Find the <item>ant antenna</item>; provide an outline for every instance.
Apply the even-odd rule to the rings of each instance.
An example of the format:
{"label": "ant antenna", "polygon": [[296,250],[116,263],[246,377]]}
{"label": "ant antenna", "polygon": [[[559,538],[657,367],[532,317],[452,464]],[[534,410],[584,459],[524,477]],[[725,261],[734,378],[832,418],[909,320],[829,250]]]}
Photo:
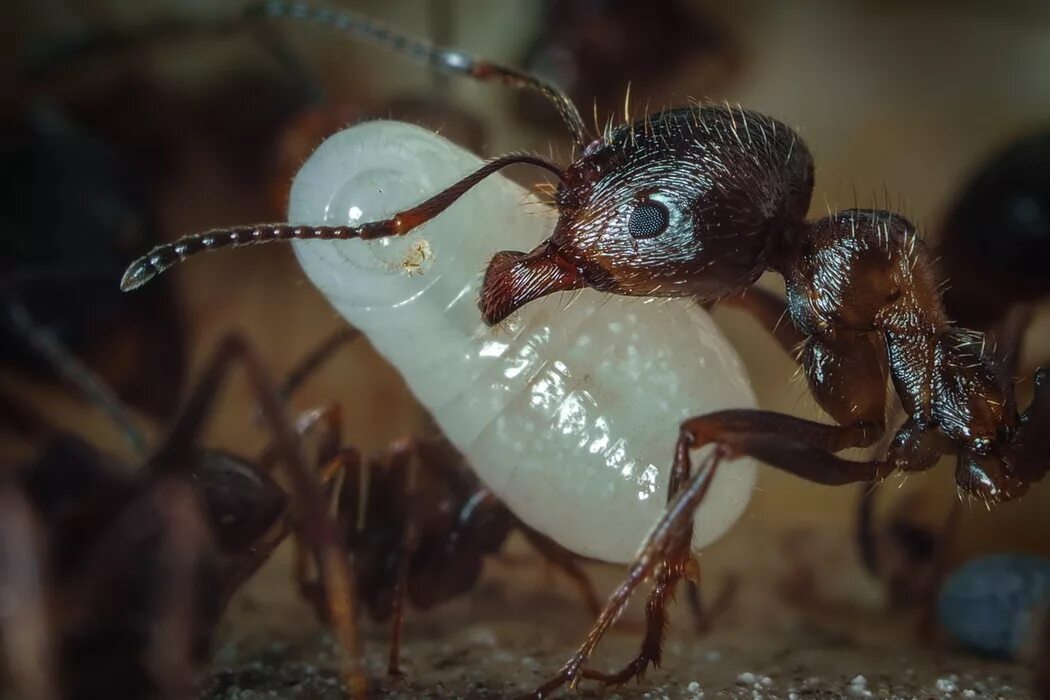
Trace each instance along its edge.
{"label": "ant antenna", "polygon": [[317,7],[304,2],[284,0],[269,0],[249,6],[245,13],[249,17],[287,18],[329,26],[359,38],[365,39],[405,54],[418,61],[439,69],[485,82],[496,82],[513,87],[535,90],[544,95],[555,107],[566,124],[576,144],[584,148],[590,139],[576,106],[563,91],[534,75],[476,57],[462,50],[438,47],[426,41],[401,34],[373,20],[346,11]]}
{"label": "ant antenna", "polygon": [[516,164],[527,164],[543,168],[561,178],[561,169],[554,163],[535,155],[518,153],[496,158],[418,205],[395,214],[390,218],[354,226],[312,226],[277,223],[266,223],[217,229],[186,236],[172,243],[162,244],[136,260],[125,271],[120,284],[121,290],[126,292],[140,287],[176,264],[199,252],[279,241],[302,240],[346,240],[353,239],[370,240],[387,237],[405,235],[442,212],[483,179],[505,167]]}
{"label": "ant antenna", "polygon": [[107,385],[48,330],[32,319],[27,309],[21,301],[11,298],[4,302],[9,322],[22,336],[27,344],[38,352],[52,364],[62,378],[81,392],[94,404],[107,413],[131,446],[138,454],[145,455],[148,441],[132,419],[123,403]]}

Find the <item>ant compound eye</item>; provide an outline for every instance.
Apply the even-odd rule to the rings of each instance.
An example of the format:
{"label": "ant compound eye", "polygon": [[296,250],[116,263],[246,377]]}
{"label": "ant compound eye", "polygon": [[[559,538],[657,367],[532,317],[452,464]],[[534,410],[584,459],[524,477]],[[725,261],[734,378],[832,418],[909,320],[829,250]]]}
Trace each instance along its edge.
{"label": "ant compound eye", "polygon": [[668,209],[664,204],[651,200],[647,200],[638,204],[630,214],[628,220],[628,231],[631,236],[638,239],[650,238],[659,235],[665,231],[669,223],[670,217]]}

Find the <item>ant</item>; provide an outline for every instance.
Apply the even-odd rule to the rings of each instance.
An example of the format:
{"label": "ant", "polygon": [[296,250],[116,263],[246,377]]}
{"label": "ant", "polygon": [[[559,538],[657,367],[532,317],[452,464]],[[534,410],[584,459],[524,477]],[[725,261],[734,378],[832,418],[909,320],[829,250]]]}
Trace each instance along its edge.
{"label": "ant", "polygon": [[[349,554],[359,602],[376,621],[392,621],[388,675],[400,676],[400,649],[406,602],[423,611],[470,591],[479,580],[485,558],[498,552],[515,529],[550,564],[564,572],[575,583],[588,610],[597,615],[601,604],[577,557],[550,538],[524,524],[476,477],[464,458],[431,421],[431,435],[424,438],[406,438],[377,453],[363,455],[354,448],[340,445],[338,413],[326,420],[319,479],[338,514],[339,542]],[[340,347],[362,337],[357,328],[345,327],[332,334],[292,372],[280,391],[286,398]],[[311,579],[305,559],[298,557],[296,576],[302,593],[323,621],[329,615],[324,581]]]}
{"label": "ant", "polygon": [[[47,439],[44,449],[28,466],[0,473],[0,585],[11,597],[0,616],[0,628],[9,665],[9,680],[22,698],[191,697],[195,672],[206,659],[211,635],[230,598],[294,529],[308,543],[331,596],[330,618],[335,634],[350,658],[347,684],[359,697],[365,692],[353,617],[353,583],[335,529],[325,513],[323,495],[301,456],[300,436],[312,431],[323,415],[308,412],[295,427],[285,417],[278,391],[253,350],[237,336],[228,336],[217,347],[160,447],[147,453],[145,439],[112,392],[50,332],[34,324],[23,306],[11,305],[11,321],[42,356],[107,412],[145,462],[137,472],[77,437],[57,429],[28,406],[3,396],[5,418],[27,439]],[[275,442],[254,462],[223,451],[195,447],[226,376],[239,364],[243,366]],[[277,461],[286,465],[292,487],[291,496],[269,475]]]}
{"label": "ant", "polygon": [[[576,557],[549,538],[521,523],[473,474],[461,456],[442,436],[399,441],[381,453],[365,455],[340,443],[340,409],[333,405],[301,413],[294,430],[300,435],[317,433],[319,474],[310,475],[325,502],[334,502],[339,516],[331,525],[316,524],[314,534],[300,533],[299,542],[309,544],[322,527],[336,528],[327,537],[348,554],[357,598],[376,620],[393,619],[388,672],[400,676],[400,646],[406,601],[423,610],[469,591],[480,577],[484,558],[498,551],[515,528],[548,561],[575,581],[589,610],[597,614],[601,603]],[[165,537],[182,531],[197,533],[196,548],[211,556],[192,500],[169,514],[167,500],[156,506],[158,482],[148,462],[144,479],[134,479],[94,448],[73,436],[61,435],[50,442],[36,463],[25,469],[21,495],[12,510],[19,519],[27,504],[38,511],[56,548],[52,554],[62,571],[101,564],[63,563],[83,554],[64,545],[67,539],[82,543],[82,530],[72,528],[73,523],[114,536],[134,571],[100,572],[109,582],[140,581],[146,589],[158,586],[152,578],[163,564],[138,549],[158,534],[149,529],[146,535],[121,531],[137,527],[158,508]],[[176,465],[189,474],[220,553],[228,561],[216,571],[207,567],[208,588],[223,591],[218,597],[200,600],[193,660],[202,661],[210,631],[235,591],[259,568],[292,530],[289,499],[269,474],[280,453],[275,445],[253,462],[218,451],[197,451]],[[45,331],[34,326],[24,313],[13,320],[33,347],[110,414],[135,448],[146,444],[123,406],[96,377]],[[328,574],[312,575],[305,547],[298,547],[295,573],[301,592],[324,622],[333,622],[330,592],[342,596],[346,584]],[[274,394],[284,401],[337,349],[361,336],[355,328],[343,328],[324,341],[297,366]],[[67,684],[78,695],[93,696],[96,679],[79,675],[90,670],[81,645],[63,653]],[[23,408],[18,414],[23,435],[41,437],[47,432],[42,421]],[[105,650],[123,659],[134,659],[138,639],[127,638],[128,646]],[[5,530],[14,548],[28,520],[19,520]],[[121,624],[144,613],[122,609],[112,615]],[[121,676],[131,683],[146,683],[150,679],[131,669]],[[76,635],[95,640],[92,632]]]}
{"label": "ant", "polygon": [[[1038,265],[1050,252],[1050,191],[1043,176],[1050,166],[1050,132],[1043,129],[1012,141],[980,163],[955,196],[940,227],[937,248],[941,276],[952,283],[945,292],[944,304],[949,316],[961,324],[984,331],[998,347],[998,354],[1011,376],[1017,373],[1024,337],[1038,304],[1050,294],[1047,279]],[[923,608],[920,630],[930,636],[934,620],[933,605],[947,567],[947,554],[951,538],[961,518],[961,502],[955,499],[938,533],[914,523],[912,518],[924,505],[918,497],[910,497],[895,508],[886,526],[879,530],[874,523],[875,501],[879,488],[864,488],[859,511],[858,530],[862,559],[870,572],[888,580],[891,604],[896,608],[919,602]]]}
{"label": "ant", "polygon": [[[487,176],[514,163],[534,164],[558,177],[554,234],[531,251],[497,252],[485,271],[478,309],[485,323],[496,325],[522,306],[552,293],[587,288],[619,295],[686,298],[705,303],[731,298],[763,320],[790,316],[792,328],[780,327],[775,336],[789,353],[800,347],[797,357],[814,397],[834,421],[832,425],[762,410],[728,410],[686,419],[677,428],[666,510],[644,542],[623,583],[611,595],[583,644],[558,672],[531,695],[542,698],[583,678],[620,685],[660,662],[669,599],[691,565],[692,518],[715,473],[728,460],[747,455],[812,482],[830,485],[880,481],[895,471],[927,471],[946,451],[957,454],[956,483],[962,492],[991,504],[1019,497],[1050,468],[1044,433],[1050,428],[1050,379],[1045,368],[1035,372],[1035,399],[1020,413],[1006,366],[989,352],[982,336],[952,324],[944,310],[930,255],[912,223],[892,211],[847,209],[814,221],[806,220],[813,188],[813,158],[798,134],[777,119],[739,107],[698,103],[661,112],[591,135],[572,101],[562,91],[532,75],[405,37],[349,14],[273,1],[263,11],[316,21],[391,46],[434,66],[477,79],[537,90],[555,105],[580,153],[566,168],[538,156],[512,154],[495,159],[420,204],[382,220],[350,226],[257,225],[207,231],[157,248],[132,264],[121,281],[124,289],[134,289],[188,256],[201,251],[280,240],[373,239],[403,235],[435,217]],[[619,672],[607,673],[584,668],[592,652],[642,581],[656,577],[647,606],[647,628],[639,655]],[[886,431],[885,401],[888,378],[908,415],[882,458],[856,462],[836,455],[847,448],[873,446]],[[779,273],[786,282],[786,302],[752,287],[767,269]],[[690,454],[706,444],[715,447],[695,470]]]}
{"label": "ant", "polygon": [[1050,256],[1050,192],[1045,175],[1050,165],[1050,131],[1043,129],[1014,140],[980,164],[956,197],[944,221],[937,251],[941,268],[952,284],[945,292],[945,305],[951,317],[970,327],[988,331],[995,336],[1005,360],[1012,367],[1017,365],[1024,334],[1039,303],[1050,298],[1050,280],[1039,264]]}

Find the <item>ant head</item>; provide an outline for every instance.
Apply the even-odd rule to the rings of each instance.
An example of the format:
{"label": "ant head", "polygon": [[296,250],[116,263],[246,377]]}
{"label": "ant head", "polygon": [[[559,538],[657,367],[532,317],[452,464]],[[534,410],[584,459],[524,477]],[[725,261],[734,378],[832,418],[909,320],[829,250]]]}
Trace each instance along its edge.
{"label": "ant head", "polygon": [[274,525],[287,510],[288,499],[285,493],[269,475],[257,469],[237,456],[217,450],[203,450],[195,454],[193,470],[193,481],[197,489],[216,542],[223,551],[232,554],[242,553],[250,547]]}
{"label": "ant head", "polygon": [[553,292],[588,287],[615,294],[713,299],[750,286],[766,268],[780,235],[801,222],[807,210],[812,187],[812,161],[804,146],[788,128],[760,114],[734,108],[710,106],[665,112],[614,130],[587,146],[581,157],[564,171],[556,199],[559,218],[552,236],[530,253],[506,251],[496,255],[487,269],[480,302],[486,322],[497,323],[523,304]]}

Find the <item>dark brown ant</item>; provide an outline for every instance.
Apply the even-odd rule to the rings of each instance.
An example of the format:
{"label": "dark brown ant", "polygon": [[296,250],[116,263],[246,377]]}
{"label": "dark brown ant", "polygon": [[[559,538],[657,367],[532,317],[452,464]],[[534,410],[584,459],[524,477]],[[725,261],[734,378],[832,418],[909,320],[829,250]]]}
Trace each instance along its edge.
{"label": "dark brown ant", "polygon": [[[521,522],[475,475],[463,457],[433,424],[429,438],[406,438],[377,453],[363,455],[353,447],[341,447],[337,412],[325,424],[321,478],[339,514],[340,541],[349,553],[360,603],[376,621],[392,621],[388,673],[400,676],[400,647],[406,604],[425,610],[468,592],[478,583],[485,558],[498,552],[516,529],[548,563],[563,571],[575,583],[588,610],[597,615],[601,604],[577,557],[552,540]],[[334,333],[293,371],[281,392],[286,397],[340,347],[362,336],[355,328],[344,328]],[[323,581],[312,579],[301,557],[296,575],[302,594],[313,604],[321,620],[329,614]]]}
{"label": "dark brown ant", "polygon": [[[937,247],[939,275],[949,283],[943,298],[947,314],[961,325],[985,331],[1010,375],[1017,374],[1025,333],[1038,305],[1050,295],[1050,281],[1039,264],[1050,255],[1050,185],[1045,176],[1050,169],[1050,132],[1043,130],[1016,139],[981,162],[956,194],[939,228]],[[954,500],[944,522],[932,529],[916,522],[916,516],[928,505],[915,496],[898,503],[883,526],[875,524],[874,513],[878,488],[864,487],[858,516],[858,532],[862,559],[869,571],[887,581],[890,605],[896,609],[918,605],[922,608],[920,630],[926,638],[934,633],[933,603],[946,571],[949,545],[961,518],[961,500]]]}
{"label": "dark brown ant", "polygon": [[[800,346],[799,360],[815,399],[836,422],[831,425],[762,410],[729,410],[689,419],[679,425],[669,489],[669,505],[582,645],[555,676],[532,694],[541,698],[586,676],[611,685],[625,682],[660,662],[667,603],[689,562],[692,519],[716,469],[726,460],[748,455],[813,482],[831,485],[878,481],[897,470],[928,470],[943,452],[957,453],[956,483],[963,492],[990,503],[1019,497],[1050,468],[1045,436],[1050,427],[1050,381],[1044,368],[1036,372],[1035,399],[1019,414],[1012,380],[979,335],[955,326],[945,313],[928,251],[909,220],[885,210],[850,209],[813,221],[806,220],[813,187],[813,159],[798,134],[774,118],[737,107],[701,104],[661,112],[591,137],[572,101],[558,89],[530,75],[404,37],[353,16],[298,4],[268,3],[266,11],[318,21],[391,46],[439,67],[475,78],[539,90],[557,106],[581,154],[566,168],[536,156],[511,155],[498,158],[417,206],[360,226],[315,227],[266,224],[209,231],[155,249],[128,268],[121,286],[132,290],[189,255],[205,250],[288,239],[373,239],[404,234],[439,214],[485,177],[514,162],[537,165],[560,177],[556,198],[559,217],[552,236],[530,252],[505,251],[495,255],[485,274],[479,309],[485,322],[495,324],[529,302],[554,292],[590,288],[613,294],[688,298],[703,302],[734,297],[761,318],[779,318],[786,309],[794,328],[782,328],[776,336],[789,352]],[[626,605],[633,591],[652,575],[656,581],[647,606],[648,627],[639,656],[619,672],[610,674],[584,668],[593,650]],[[835,455],[843,449],[873,445],[884,434],[887,377],[891,380],[908,417],[882,459],[855,462]],[[787,304],[751,287],[767,269],[780,273],[786,281]],[[689,452],[710,443],[718,448],[694,471]]]}
{"label": "dark brown ant", "polygon": [[941,268],[950,285],[945,292],[944,301],[949,315],[963,325],[990,332],[998,342],[1003,357],[1012,366],[1017,365],[1024,334],[1038,305],[1050,298],[1050,278],[1040,263],[1050,258],[1050,183],[1045,176],[1050,169],[1050,131],[1041,130],[1011,142],[980,164],[958,194],[942,225],[937,248]]}
{"label": "dark brown ant", "polygon": [[[334,600],[330,617],[337,637],[350,656],[347,685],[358,698],[365,694],[353,616],[352,580],[332,523],[326,518],[322,493],[303,464],[297,431],[285,417],[278,392],[251,348],[233,335],[219,344],[160,448],[143,456],[144,464],[137,472],[77,437],[53,427],[47,419],[13,398],[3,397],[4,416],[25,437],[46,445],[31,464],[0,473],[0,588],[6,594],[0,625],[11,689],[24,698],[192,697],[196,672],[206,659],[211,635],[231,596],[264,562],[293,528],[310,547]],[[243,365],[275,441],[256,461],[195,446],[226,375],[239,364]],[[77,384],[114,416],[126,410],[87,369],[47,331],[33,325],[24,313],[12,318],[37,350],[66,377],[80,376]],[[277,461],[290,466],[291,497],[268,475]],[[129,417],[115,420],[133,447],[146,445]],[[319,417],[307,413],[298,426],[299,433],[311,432]]]}

